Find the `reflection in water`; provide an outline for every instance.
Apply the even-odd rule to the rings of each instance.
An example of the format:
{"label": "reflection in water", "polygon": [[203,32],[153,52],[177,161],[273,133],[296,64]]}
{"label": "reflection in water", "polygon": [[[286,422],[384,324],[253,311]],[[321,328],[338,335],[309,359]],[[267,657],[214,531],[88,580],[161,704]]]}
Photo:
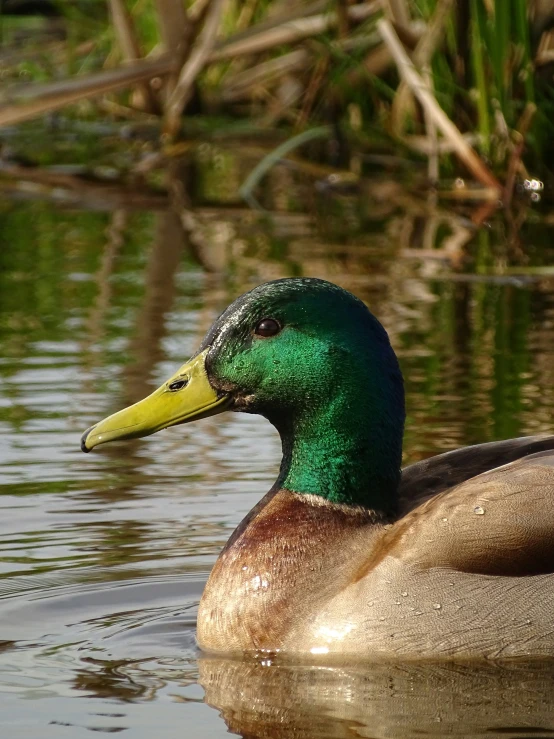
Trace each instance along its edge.
{"label": "reflection in water", "polygon": [[400,739],[424,736],[495,737],[516,737],[554,734],[554,705],[551,699],[554,689],[554,663],[496,665],[444,664],[381,664],[355,667],[341,666],[289,666],[262,659],[258,662],[243,662],[202,657],[199,661],[201,683],[205,690],[205,700],[220,711],[231,732],[247,737],[295,738],[326,737],[334,739],[358,736],[379,739]]}
{"label": "reflection in water", "polygon": [[201,696],[221,712],[231,731],[254,737],[467,735],[545,736],[553,731],[551,666],[297,666],[199,658],[194,641],[195,609],[211,565],[233,528],[273,482],[280,457],[276,433],[260,418],[229,413],[145,439],[106,447],[86,457],[78,451],[79,434],[88,424],[146,395],[192,354],[215,317],[236,295],[267,279],[308,274],[337,282],[366,300],[388,329],[405,373],[408,413],[404,450],[407,463],[461,445],[517,435],[551,432],[554,409],[554,300],[550,227],[530,220],[521,227],[518,251],[500,223],[476,231],[470,219],[420,203],[393,183],[364,184],[354,192],[333,192],[307,184],[289,168],[272,173],[260,202],[281,209],[270,214],[251,212],[231,196],[249,168],[228,150],[209,174],[199,160],[191,195],[174,167],[172,204],[151,212],[118,210],[109,213],[60,211],[42,202],[4,204],[0,210],[0,643],[0,712],[31,736],[57,737],[71,725],[72,738],[133,728],[133,736],[227,736],[227,727]]}
{"label": "reflection in water", "polygon": [[110,226],[106,230],[107,239],[103,252],[100,265],[96,275],[98,290],[94,305],[90,312],[88,332],[89,343],[83,347],[83,351],[89,353],[94,346],[99,344],[104,334],[104,324],[110,304],[112,292],[110,279],[113,273],[117,257],[122,247],[124,239],[124,233],[127,226],[127,212],[122,210],[117,210],[113,212]]}
{"label": "reflection in water", "polygon": [[149,394],[155,387],[150,378],[152,370],[161,360],[165,358],[162,343],[167,334],[166,319],[173,306],[176,293],[175,279],[185,248],[185,236],[178,218],[173,212],[169,211],[156,217],[155,239],[148,253],[148,262],[144,273],[145,291],[141,309],[137,314],[134,334],[128,351],[134,362],[125,367],[122,388],[124,403],[133,403]]}
{"label": "reflection in water", "polygon": [[[185,237],[178,218],[175,213],[169,211],[155,215],[154,241],[148,252],[148,260],[144,272],[144,295],[141,309],[137,312],[129,346],[125,354],[133,360],[121,368],[120,401],[122,405],[129,405],[151,393],[157,384],[152,379],[152,373],[157,364],[166,357],[162,345],[167,332],[166,319],[173,306],[176,293],[176,275],[185,247]],[[126,444],[106,451],[105,458],[112,461],[111,469],[116,483],[103,491],[95,491],[95,495],[101,495],[113,502],[127,499],[144,480],[141,469],[147,460],[140,455],[141,444]],[[99,296],[107,294],[101,282]],[[110,471],[110,464],[105,468]],[[125,467],[127,474],[122,474]]]}

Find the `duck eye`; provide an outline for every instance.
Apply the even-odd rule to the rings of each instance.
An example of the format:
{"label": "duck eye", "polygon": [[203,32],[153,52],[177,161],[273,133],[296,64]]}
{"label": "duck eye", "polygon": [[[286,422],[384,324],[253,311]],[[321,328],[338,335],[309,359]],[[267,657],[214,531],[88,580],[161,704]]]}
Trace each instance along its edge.
{"label": "duck eye", "polygon": [[168,390],[172,392],[176,392],[184,387],[188,384],[188,379],[181,379],[175,381],[168,385]]}
{"label": "duck eye", "polygon": [[264,337],[270,337],[280,333],[281,327],[278,321],[274,319],[270,318],[264,318],[256,324],[254,332],[256,336]]}

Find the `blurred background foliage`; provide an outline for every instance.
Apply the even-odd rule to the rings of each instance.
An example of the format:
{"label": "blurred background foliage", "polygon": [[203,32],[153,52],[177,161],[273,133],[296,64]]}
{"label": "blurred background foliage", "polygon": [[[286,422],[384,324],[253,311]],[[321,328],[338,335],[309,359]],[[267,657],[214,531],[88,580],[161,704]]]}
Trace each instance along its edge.
{"label": "blurred background foliage", "polygon": [[[161,121],[156,134],[162,143],[188,136],[201,117],[205,131],[243,123],[247,132],[277,131],[289,140],[306,129],[323,124],[332,126],[327,146],[312,147],[311,156],[324,156],[331,165],[359,173],[364,164],[351,158],[353,152],[393,154],[407,160],[428,160],[429,180],[468,173],[468,165],[459,147],[473,147],[480,161],[469,173],[482,184],[495,187],[497,176],[512,194],[514,183],[529,177],[529,168],[545,177],[551,168],[554,116],[554,6],[541,0],[305,0],[84,0],[4,0],[0,3],[2,43],[0,70],[5,89],[0,99],[0,122],[21,120],[68,106],[69,115],[81,119]],[[93,75],[139,63],[147,65],[143,76],[106,91]],[[406,66],[412,66],[432,101],[429,108],[405,77]],[[448,132],[442,130],[435,105],[442,110],[452,125]],[[79,99],[78,86],[90,77],[92,82]],[[387,23],[394,41],[387,40],[382,23]],[[398,55],[391,43],[398,39]]]}

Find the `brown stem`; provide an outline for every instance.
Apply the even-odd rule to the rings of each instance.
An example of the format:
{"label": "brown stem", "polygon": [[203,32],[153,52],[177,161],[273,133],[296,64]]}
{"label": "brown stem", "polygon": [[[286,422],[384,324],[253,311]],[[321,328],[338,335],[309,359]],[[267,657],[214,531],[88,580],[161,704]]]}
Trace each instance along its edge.
{"label": "brown stem", "polygon": [[508,166],[505,186],[503,196],[503,203],[506,209],[511,205],[515,183],[517,173],[525,145],[525,137],[530,126],[537,109],[535,103],[528,103],[525,108],[521,117],[516,127],[517,140],[511,155]]}
{"label": "brown stem", "polygon": [[165,116],[164,132],[171,137],[175,136],[179,128],[181,114],[192,93],[194,82],[208,60],[213,49],[225,0],[212,0],[203,28],[187,61],[181,70],[177,83],[168,101]]}
{"label": "brown stem", "polygon": [[[174,61],[176,70],[180,68],[187,53],[189,41],[192,31],[191,26],[183,0],[154,0],[158,13],[158,19],[162,40],[168,54]],[[168,97],[172,94],[177,82],[177,72],[168,76],[165,92]]]}
{"label": "brown stem", "polygon": [[378,29],[385,43],[389,49],[396,63],[401,75],[432,121],[445,137],[451,141],[455,153],[481,183],[499,194],[501,190],[500,184],[483,162],[472,147],[468,145],[459,130],[442,109],[409,58],[390,22],[385,19],[380,19],[377,24]]}
{"label": "brown stem", "polygon": [[12,124],[33,118],[43,113],[55,110],[83,99],[92,98],[135,85],[140,82],[168,74],[174,68],[171,59],[164,57],[153,61],[143,60],[134,62],[122,67],[87,75],[74,77],[61,81],[24,85],[5,91],[0,98],[0,126]]}
{"label": "brown stem", "polygon": [[[109,0],[109,6],[111,17],[118,43],[120,47],[124,61],[134,61],[142,58],[143,54],[139,43],[133,21],[123,1],[124,0]],[[155,94],[148,82],[141,82],[137,87],[141,101],[140,108],[149,113],[161,111]]]}
{"label": "brown stem", "polygon": [[[338,21],[337,13],[326,13],[290,21],[241,39],[229,39],[212,53],[210,61],[216,61],[226,59],[245,54],[252,54],[267,50],[276,46],[296,43],[306,38],[320,34],[337,25]],[[350,22],[359,23],[378,12],[381,3],[377,0],[372,2],[362,3],[348,7],[348,15]]]}
{"label": "brown stem", "polygon": [[[440,0],[430,21],[425,31],[418,42],[412,54],[412,60],[416,67],[423,68],[429,65],[436,49],[444,35],[444,26],[455,0]],[[400,135],[403,129],[403,124],[413,102],[412,92],[406,82],[402,81],[397,89],[392,106],[391,115],[391,127],[394,135]]]}

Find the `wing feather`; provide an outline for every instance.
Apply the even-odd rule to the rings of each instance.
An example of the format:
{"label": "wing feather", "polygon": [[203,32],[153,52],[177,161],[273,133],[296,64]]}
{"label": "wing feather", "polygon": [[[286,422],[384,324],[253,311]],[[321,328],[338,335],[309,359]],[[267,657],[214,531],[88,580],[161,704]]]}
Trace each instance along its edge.
{"label": "wing feather", "polygon": [[491,575],[526,576],[554,573],[554,452],[549,450],[536,453],[464,481],[453,488],[439,493],[414,508],[390,528],[384,542],[386,553],[422,568],[447,567],[463,572]]}
{"label": "wing feather", "polygon": [[399,492],[401,512],[405,513],[429,498],[485,472],[542,451],[554,450],[554,436],[544,436],[522,437],[514,439],[471,446],[462,448],[420,461],[403,469]]}

